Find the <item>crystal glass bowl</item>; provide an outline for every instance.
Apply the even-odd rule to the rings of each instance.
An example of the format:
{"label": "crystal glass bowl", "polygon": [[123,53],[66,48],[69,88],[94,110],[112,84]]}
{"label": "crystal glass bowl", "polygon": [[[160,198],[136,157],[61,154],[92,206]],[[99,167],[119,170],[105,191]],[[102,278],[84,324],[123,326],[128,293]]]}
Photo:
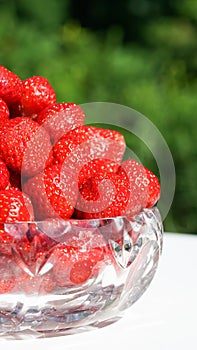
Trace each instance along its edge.
{"label": "crystal glass bowl", "polygon": [[122,316],[124,310],[131,306],[144,292],[150,283],[156,271],[162,247],[162,223],[158,209],[155,207],[150,209],[145,209],[132,218],[121,217],[91,220],[71,220],[65,221],[56,219],[38,222],[7,224],[1,225],[0,256],[0,333],[1,337],[22,339],[29,334],[36,337],[53,336],[63,334],[69,334],[104,326],[117,320]]}

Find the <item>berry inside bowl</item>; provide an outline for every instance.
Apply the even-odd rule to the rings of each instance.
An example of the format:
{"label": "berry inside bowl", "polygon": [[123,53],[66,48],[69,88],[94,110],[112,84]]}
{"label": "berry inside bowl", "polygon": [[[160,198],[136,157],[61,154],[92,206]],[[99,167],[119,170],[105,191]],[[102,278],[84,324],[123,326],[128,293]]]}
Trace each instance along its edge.
{"label": "berry inside bowl", "polygon": [[117,131],[84,124],[86,117],[82,108],[74,103],[57,103],[54,89],[44,77],[36,76],[22,80],[14,73],[0,65],[0,262],[0,336],[8,338],[24,338],[28,334],[39,337],[73,333],[106,325],[120,318],[123,311],[135,302],[144,292],[150,283],[155,273],[161,252],[162,242],[162,221],[158,210],[155,206],[160,196],[160,185],[157,176],[134,159],[125,159],[126,142],[123,135]]}
{"label": "berry inside bowl", "polygon": [[149,285],[156,271],[162,247],[162,224],[158,209],[154,207],[149,209],[143,209],[140,213],[129,219],[125,217],[106,218],[90,220],[69,220],[53,219],[44,221],[24,223],[4,224],[4,241],[0,246],[0,335],[9,338],[22,338],[29,333],[35,337],[52,336],[60,334],[69,334],[104,326],[117,320],[122,316],[123,311],[129,307],[142,295]]}

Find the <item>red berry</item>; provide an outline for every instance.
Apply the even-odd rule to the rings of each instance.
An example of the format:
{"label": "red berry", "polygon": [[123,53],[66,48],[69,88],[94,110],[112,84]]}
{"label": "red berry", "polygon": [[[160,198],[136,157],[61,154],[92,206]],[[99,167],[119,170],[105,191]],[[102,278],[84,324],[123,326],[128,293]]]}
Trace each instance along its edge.
{"label": "red berry", "polygon": [[29,195],[32,201],[34,208],[36,219],[42,220],[51,217],[61,217],[62,219],[66,219],[70,218],[73,213],[75,204],[77,199],[78,190],[76,180],[74,180],[73,175],[70,171],[61,171],[61,165],[54,165],[46,168],[43,174],[40,174],[30,179],[24,184],[23,191]]}
{"label": "red berry", "polygon": [[14,250],[18,257],[16,260],[19,267],[23,268],[24,264],[27,265],[30,271],[37,274],[42,270],[40,269],[44,269],[44,266],[47,262],[47,260],[50,255],[50,251],[52,247],[57,243],[48,237],[42,234],[37,234],[33,236],[31,240],[29,240],[27,235],[20,239],[16,239],[14,242]]}
{"label": "red berry", "polygon": [[91,260],[87,259],[88,260],[83,259],[85,260],[75,262],[73,265],[73,266],[70,271],[70,280],[73,284],[78,285],[76,284],[81,284],[87,281],[90,277],[92,273],[93,266],[91,262]]}
{"label": "red berry", "polygon": [[[39,246],[39,250],[43,252],[48,252],[53,246],[57,244],[55,237],[53,239],[53,232],[50,232],[51,236],[44,232],[40,229],[40,225],[42,227],[46,223],[43,221],[37,224],[33,223],[29,224],[29,229],[27,233],[27,235],[29,242],[33,242],[38,248]],[[36,237],[36,241],[34,243],[34,240]]]}
{"label": "red berry", "polygon": [[15,252],[21,257],[18,259],[17,258],[18,265],[21,266],[20,262],[22,261],[22,265],[24,261],[24,263],[31,268],[33,268],[37,260],[37,255],[40,247],[40,243],[38,238],[33,238],[32,242],[29,241],[26,235],[23,238],[15,241],[14,245],[15,247],[14,248]]}
{"label": "red berry", "polygon": [[3,101],[0,97],[0,123],[3,123],[9,119],[9,115],[10,115],[9,109],[7,105],[4,100]]}
{"label": "red berry", "polygon": [[146,168],[145,169],[148,182],[148,198],[147,200],[146,207],[151,207],[159,200],[160,196],[160,184],[158,179],[156,175]]}
{"label": "red berry", "polygon": [[66,242],[61,244],[54,248],[53,252],[50,258],[51,261],[54,266],[53,272],[57,283],[60,286],[68,286],[74,284],[81,284],[87,281],[92,276],[97,263],[103,259],[106,246],[106,243],[104,239],[97,230],[93,230],[81,229],[77,228],[77,233],[71,232],[70,236],[66,237]]}
{"label": "red berry", "polygon": [[125,218],[121,217],[116,217],[118,218],[105,219],[101,219],[99,220],[100,226],[99,228],[100,232],[103,236],[107,242],[112,241],[110,240],[117,241],[121,240],[124,235],[125,227]]}
{"label": "red berry", "polygon": [[66,234],[64,236],[64,243],[68,246],[72,246],[75,250],[75,248],[82,252],[89,252],[91,255],[92,261],[94,260],[95,263],[101,260],[103,257],[106,245],[106,241],[105,239],[98,229],[99,228],[90,227],[86,227],[85,220],[81,222],[82,221],[77,221],[73,220],[72,222],[72,226],[70,230],[71,231],[67,230]]}
{"label": "red berry", "polygon": [[9,180],[10,176],[9,172],[5,163],[0,159],[0,190],[4,190],[9,184]]}
{"label": "red berry", "polygon": [[117,162],[109,160],[110,159],[103,159],[97,158],[90,161],[82,167],[82,168],[79,173],[78,178],[78,184],[80,188],[89,178],[99,173],[100,172],[112,173],[116,173],[116,172],[118,169],[119,165]]}
{"label": "red berry", "polygon": [[[158,180],[152,173],[147,170],[139,163],[132,159],[128,159],[122,163],[118,170],[117,174],[110,174],[100,173],[94,176],[81,186],[80,191],[81,196],[78,200],[77,205],[76,216],[79,218],[88,218],[111,217],[125,215],[130,217],[140,212],[143,207],[147,207],[153,205],[158,200],[160,188],[159,185]],[[104,181],[109,180],[112,183],[106,182]]]}
{"label": "red berry", "polygon": [[13,290],[14,286],[15,286],[16,280],[13,267],[14,265],[11,259],[5,256],[1,256],[0,259],[0,294],[8,293]]}
{"label": "red berry", "polygon": [[80,192],[81,195],[78,200],[76,207],[76,216],[80,218],[84,218],[88,219],[105,217],[107,218],[124,215],[130,198],[129,182],[125,175],[119,175],[111,173],[100,173],[92,177],[81,187]]}
{"label": "red berry", "polygon": [[143,166],[143,165],[132,159],[127,159],[129,160],[124,161],[119,169],[119,173],[125,172],[129,178],[130,184],[131,195],[131,199],[127,209],[127,215],[133,215],[140,211],[143,207],[150,207],[154,205],[159,198],[160,194],[160,186],[158,178],[150,171]]}
{"label": "red berry", "polygon": [[118,171],[118,174],[122,175],[124,177],[125,176],[128,180],[129,178],[129,183],[128,187],[130,192],[130,198],[128,202],[125,214],[128,216],[132,216],[140,212],[142,208],[146,207],[147,200],[148,196],[148,182],[145,169],[144,169],[143,165],[139,163],[133,159],[128,159],[122,163]]}
{"label": "red berry", "polygon": [[49,293],[56,287],[56,283],[53,276],[51,271],[48,272],[42,275],[37,275],[29,274],[22,270],[18,270],[17,277],[17,282],[13,291],[16,292],[21,292],[27,294],[45,294]]}
{"label": "red berry", "polygon": [[[15,221],[10,223],[10,220],[9,222],[4,224],[0,223],[0,253],[8,255],[10,255],[13,253],[13,249],[15,249],[16,245],[17,242],[22,240],[23,241],[26,236],[26,233],[28,229],[28,223],[26,222],[19,222],[17,225],[17,220]],[[28,206],[28,201],[27,203],[27,207],[32,211],[32,207]],[[31,214],[31,218],[33,219],[32,212]]]}
{"label": "red berry", "polygon": [[22,82],[20,78],[14,73],[9,70],[3,66],[0,65],[0,98],[2,98],[6,103],[9,106],[20,99],[22,92]]}
{"label": "red berry", "polygon": [[67,132],[72,129],[80,125],[84,122],[85,115],[82,109],[77,105],[73,103],[58,103],[60,104],[55,104],[46,108],[38,115],[37,122],[45,128],[48,132],[51,137],[52,141],[56,141]]}
{"label": "red berry", "polygon": [[40,127],[39,124],[29,118],[25,117],[19,117],[8,121],[1,127],[0,132],[0,153],[7,166],[14,171],[20,173],[22,170],[22,176],[32,176],[42,171],[45,166],[45,163],[48,157],[51,147],[49,136],[44,128]]}
{"label": "red berry", "polygon": [[6,190],[1,190],[0,193],[0,223],[11,223],[23,221],[29,221],[33,220],[33,209],[30,201],[28,197],[20,191],[15,189],[8,189]]}
{"label": "red berry", "polygon": [[84,165],[96,158],[106,159],[120,163],[124,153],[125,147],[125,142],[123,136],[116,131],[110,130],[87,126],[80,126],[68,132],[68,133],[61,137],[59,141],[54,145],[53,150],[53,155],[55,163],[63,164],[73,172],[78,177],[80,171]]}
{"label": "red berry", "polygon": [[56,101],[56,95],[54,90],[50,84],[47,79],[41,76],[34,76],[27,79],[22,82],[22,94],[19,103],[14,105],[14,109],[17,110],[19,114],[25,116],[29,116],[32,118],[36,118],[39,113],[47,107],[54,104]]}
{"label": "red berry", "polygon": [[13,236],[12,236],[7,232],[6,232],[4,228],[4,224],[0,224],[0,254],[6,254],[10,255],[12,252],[12,248]]}

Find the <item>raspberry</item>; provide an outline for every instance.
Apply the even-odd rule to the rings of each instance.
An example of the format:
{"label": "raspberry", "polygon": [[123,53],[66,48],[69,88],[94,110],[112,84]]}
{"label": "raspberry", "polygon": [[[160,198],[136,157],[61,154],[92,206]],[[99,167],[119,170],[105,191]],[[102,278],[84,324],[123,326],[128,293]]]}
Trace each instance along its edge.
{"label": "raspberry", "polygon": [[77,105],[73,103],[58,103],[60,104],[55,104],[46,108],[39,114],[37,118],[37,122],[45,128],[48,132],[53,142],[58,140],[64,134],[70,130],[80,125],[84,122],[85,115],[82,109]]}

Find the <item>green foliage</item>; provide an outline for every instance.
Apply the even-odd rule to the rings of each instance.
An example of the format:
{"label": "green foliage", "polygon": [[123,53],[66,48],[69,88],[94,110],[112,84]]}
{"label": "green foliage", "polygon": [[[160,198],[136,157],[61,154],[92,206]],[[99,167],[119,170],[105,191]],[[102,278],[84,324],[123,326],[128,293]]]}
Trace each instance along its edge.
{"label": "green foliage", "polygon": [[[167,142],[172,152],[176,168],[177,182],[175,198],[170,212],[165,222],[165,229],[170,231],[197,233],[196,213],[197,209],[197,161],[197,149],[196,144],[197,120],[196,116],[197,104],[196,94],[197,90],[197,82],[195,74],[197,65],[196,52],[196,41],[195,12],[195,2],[184,0],[174,2],[171,16],[163,16],[162,12],[166,3],[162,1],[153,1],[143,0],[140,7],[136,6],[139,2],[127,1],[127,9],[138,18],[147,18],[135,43],[131,40],[124,42],[124,28],[117,25],[112,25],[103,33],[96,33],[88,29],[83,28],[78,22],[73,20],[69,10],[71,2],[65,1],[41,1],[28,2],[24,0],[0,2],[0,63],[15,71],[22,79],[32,75],[42,75],[47,77],[57,92],[58,101],[73,101],[77,103],[84,103],[94,101],[104,101],[117,103],[132,107],[148,117],[160,130]],[[147,148],[135,137],[125,133],[126,138],[129,145],[146,166],[157,172],[157,169]],[[148,18],[153,9],[154,18]]]}
{"label": "green foliage", "polygon": [[177,12],[183,16],[193,20],[197,21],[197,2],[192,0],[175,0],[175,4],[174,4],[177,11]]}

